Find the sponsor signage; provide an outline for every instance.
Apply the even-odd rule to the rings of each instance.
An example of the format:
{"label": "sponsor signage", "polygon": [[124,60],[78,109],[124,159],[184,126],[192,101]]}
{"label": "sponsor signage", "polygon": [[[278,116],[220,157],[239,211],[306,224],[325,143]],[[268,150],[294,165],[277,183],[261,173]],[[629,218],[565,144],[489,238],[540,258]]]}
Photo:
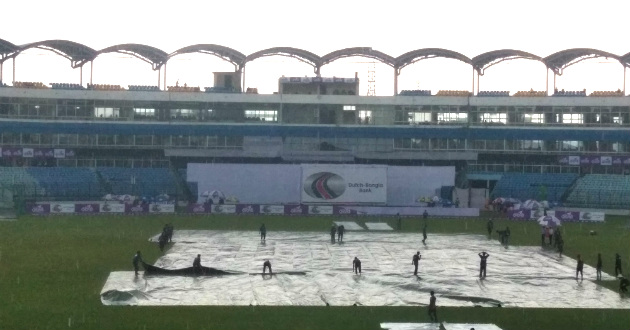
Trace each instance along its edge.
{"label": "sponsor signage", "polygon": [[261,205],[259,209],[261,214],[284,214],[285,209],[283,205]]}
{"label": "sponsor signage", "polygon": [[260,205],[256,204],[237,204],[236,207],[236,213],[241,214],[259,214],[260,209]]}
{"label": "sponsor signage", "polygon": [[555,217],[557,218],[563,222],[575,222],[579,221],[580,217],[580,212],[570,211],[555,211]]}
{"label": "sponsor signage", "polygon": [[304,215],[308,214],[308,207],[305,205],[284,205],[284,214],[287,215]]}
{"label": "sponsor signage", "polygon": [[149,205],[143,204],[134,205],[130,204],[125,204],[125,213],[148,213],[149,211]]}
{"label": "sponsor signage", "polygon": [[507,215],[509,219],[516,220],[530,220],[532,215],[530,210],[525,210],[522,209],[518,210],[508,210],[508,211]]}
{"label": "sponsor signage", "polygon": [[210,213],[211,212],[211,208],[209,205],[205,204],[188,204],[187,208],[187,212],[189,213],[198,214]]}
{"label": "sponsor signage", "polygon": [[630,156],[561,156],[557,159],[559,163],[565,165],[579,165],[586,166],[591,165],[614,166],[630,165]]}
{"label": "sponsor signage", "polygon": [[54,214],[64,213],[75,213],[75,204],[73,203],[53,203],[50,208],[50,212]]}
{"label": "sponsor signage", "polygon": [[310,205],[309,208],[308,213],[312,215],[332,215],[333,213],[333,206],[327,205]]}
{"label": "sponsor signage", "polygon": [[325,203],[329,204],[340,203],[387,203],[387,166],[319,165],[302,165],[302,203]]}
{"label": "sponsor signage", "polygon": [[579,212],[579,220],[582,221],[605,222],[605,213],[601,212]]}
{"label": "sponsor signage", "polygon": [[159,203],[161,204],[150,204],[149,207],[149,212],[152,213],[174,213],[175,211],[175,205],[173,204],[163,204]]}
{"label": "sponsor signage", "polygon": [[125,213],[125,204],[110,203],[106,203],[102,205],[101,204],[100,212],[103,213]]}
{"label": "sponsor signage", "polygon": [[4,147],[0,147],[0,157],[9,158],[20,158],[18,157],[27,158],[62,158],[75,157],[75,151],[68,149],[37,148],[24,148]]}
{"label": "sponsor signage", "polygon": [[32,148],[23,148],[22,150],[22,154],[24,158],[33,158],[34,156],[34,149]]}
{"label": "sponsor signage", "polygon": [[28,206],[27,204],[27,209],[28,213],[38,215],[50,214],[50,204],[29,204]]}
{"label": "sponsor signage", "polygon": [[220,204],[218,205],[212,205],[211,208],[211,213],[224,214],[232,214],[236,213],[236,205],[232,205]]}
{"label": "sponsor signage", "polygon": [[83,203],[81,204],[75,204],[75,208],[74,212],[76,213],[83,214],[92,214],[99,213],[100,209],[100,204],[94,203]]}
{"label": "sponsor signage", "polygon": [[333,206],[333,213],[336,215],[357,215],[357,211],[356,210],[349,207],[341,206]]}

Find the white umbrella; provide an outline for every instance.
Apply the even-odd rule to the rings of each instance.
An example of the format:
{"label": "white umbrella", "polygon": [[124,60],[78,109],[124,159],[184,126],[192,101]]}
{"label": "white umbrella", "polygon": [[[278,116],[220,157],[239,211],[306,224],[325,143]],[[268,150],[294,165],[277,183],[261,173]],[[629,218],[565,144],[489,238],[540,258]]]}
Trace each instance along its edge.
{"label": "white umbrella", "polygon": [[524,202],[522,206],[523,209],[532,210],[536,210],[542,208],[543,205],[539,202],[534,200],[528,200]]}
{"label": "white umbrella", "polygon": [[561,226],[561,222],[557,217],[549,215],[548,215],[538,218],[538,223],[540,226],[544,226],[553,227]]}

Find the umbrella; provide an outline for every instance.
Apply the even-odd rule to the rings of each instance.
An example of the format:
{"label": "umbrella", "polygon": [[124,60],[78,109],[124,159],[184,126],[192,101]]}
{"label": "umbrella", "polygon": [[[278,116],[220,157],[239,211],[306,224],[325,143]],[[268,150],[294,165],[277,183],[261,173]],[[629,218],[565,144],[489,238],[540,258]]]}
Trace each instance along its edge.
{"label": "umbrella", "polygon": [[504,198],[498,197],[500,198],[496,198],[495,201],[494,199],[492,203],[495,204],[503,203],[505,200]]}
{"label": "umbrella", "polygon": [[535,210],[539,209],[543,206],[540,202],[533,200],[528,200],[524,202],[522,206],[523,209],[531,210]]}
{"label": "umbrella", "polygon": [[538,223],[540,226],[544,226],[553,227],[561,226],[561,221],[557,218],[555,216],[545,215],[547,216],[543,216],[538,219]]}

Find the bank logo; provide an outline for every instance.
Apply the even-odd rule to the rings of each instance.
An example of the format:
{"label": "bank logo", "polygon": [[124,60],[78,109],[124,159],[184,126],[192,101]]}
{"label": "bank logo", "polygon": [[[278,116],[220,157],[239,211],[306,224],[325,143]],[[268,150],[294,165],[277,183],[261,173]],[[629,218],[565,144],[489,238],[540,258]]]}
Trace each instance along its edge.
{"label": "bank logo", "polygon": [[310,196],[314,198],[328,200],[334,199],[342,195],[345,191],[346,186],[342,177],[334,173],[326,172],[320,172],[311,175],[304,181],[304,191]]}

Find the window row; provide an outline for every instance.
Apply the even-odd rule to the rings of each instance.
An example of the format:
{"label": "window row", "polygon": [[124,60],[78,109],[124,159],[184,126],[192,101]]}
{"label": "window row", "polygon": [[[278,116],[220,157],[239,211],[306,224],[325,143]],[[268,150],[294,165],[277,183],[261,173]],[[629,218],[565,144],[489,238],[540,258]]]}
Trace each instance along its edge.
{"label": "window row", "polygon": [[235,136],[196,136],[180,135],[164,136],[142,135],[111,135],[97,134],[93,135],[81,134],[39,134],[19,133],[3,132],[0,136],[2,145],[33,145],[56,146],[146,146],[167,147],[171,146],[184,147],[209,148],[238,148],[243,146],[243,137]]}

